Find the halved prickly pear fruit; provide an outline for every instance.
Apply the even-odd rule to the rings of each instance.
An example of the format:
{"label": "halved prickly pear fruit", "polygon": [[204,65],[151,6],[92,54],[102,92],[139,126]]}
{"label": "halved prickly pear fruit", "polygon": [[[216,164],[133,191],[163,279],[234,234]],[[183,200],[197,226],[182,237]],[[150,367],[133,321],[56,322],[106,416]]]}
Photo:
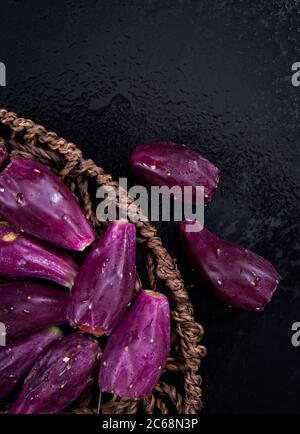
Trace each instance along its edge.
{"label": "halved prickly pear fruit", "polygon": [[93,230],[87,221],[75,197],[62,180],[49,169],[36,161],[13,157],[8,165],[0,175],[0,215],[21,230],[36,237],[67,249],[80,251],[93,242],[95,238]]}
{"label": "halved prickly pear fruit", "polygon": [[191,231],[191,226],[196,223],[192,221],[183,221],[180,226],[180,234],[184,251],[191,265],[208,283],[215,293],[222,301],[228,305],[242,308],[247,310],[256,311],[261,311],[270,300],[282,277],[277,272],[269,261],[243,247],[221,239],[201,226],[199,231]]}
{"label": "halved prickly pear fruit", "polygon": [[101,355],[98,342],[90,337],[81,333],[77,333],[67,336],[57,343],[52,345],[49,350],[38,359],[25,380],[23,387],[16,401],[8,412],[11,414],[54,414],[60,412],[77,398],[86,388],[91,381],[96,367]]}
{"label": "halved prickly pear fruit", "polygon": [[39,356],[57,340],[62,337],[62,332],[56,327],[50,327],[29,336],[17,340],[8,346],[0,348],[0,401],[7,397],[17,386],[24,378],[28,373]]}
{"label": "halved prickly pear fruit", "polygon": [[113,393],[119,396],[137,399],[149,395],[155,386],[166,364],[170,346],[170,313],[168,299],[162,294],[152,291],[142,290],[119,324],[113,331],[109,338],[105,348],[101,362],[99,376],[99,385],[102,390]]}
{"label": "halved prickly pear fruit", "polygon": [[83,331],[99,336],[103,334],[109,334],[118,323],[123,315],[135,292],[136,268],[136,230],[134,225],[123,220],[119,220],[111,223],[105,234],[88,256],[81,267],[75,281],[74,286],[70,294],[67,313],[70,324],[74,327],[78,328]]}
{"label": "halved prickly pear fruit", "polygon": [[0,221],[0,276],[14,278],[40,278],[54,281],[64,286],[71,288],[78,270],[77,264],[65,253],[57,251],[22,233],[17,228],[11,227],[6,221]]}
{"label": "halved prickly pear fruit", "polygon": [[159,186],[166,186],[170,188],[174,186],[184,187],[192,186],[192,195],[182,194],[184,201],[190,203],[199,204],[203,204],[203,199],[196,194],[196,187],[204,186],[204,204],[211,202],[213,192],[217,188],[219,181],[219,169],[198,153],[185,145],[171,142],[155,142],[137,146],[132,153],[130,160],[131,171],[140,179],[150,185]]}
{"label": "halved prickly pear fruit", "polygon": [[45,285],[22,281],[15,281],[13,282],[6,282],[0,283],[0,322],[4,324],[6,332],[2,332],[6,337],[7,342],[18,337],[31,334],[36,331],[52,325],[67,324],[66,313],[67,305],[69,293],[63,290],[55,289]]}

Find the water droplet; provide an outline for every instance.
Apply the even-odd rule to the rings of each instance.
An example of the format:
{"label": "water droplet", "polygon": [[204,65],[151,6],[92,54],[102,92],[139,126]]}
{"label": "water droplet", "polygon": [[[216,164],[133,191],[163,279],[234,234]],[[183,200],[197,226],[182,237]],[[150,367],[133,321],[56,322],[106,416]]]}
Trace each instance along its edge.
{"label": "water droplet", "polygon": [[130,384],[129,387],[130,389],[133,388],[133,384]]}
{"label": "water droplet", "polygon": [[42,172],[38,169],[34,168],[33,171],[34,172],[39,174]]}
{"label": "water droplet", "polygon": [[217,255],[220,255],[221,253],[221,249],[217,248]]}
{"label": "water droplet", "polygon": [[251,285],[254,286],[256,286],[256,282],[255,281],[251,281]]}
{"label": "water droplet", "polygon": [[218,281],[217,282],[220,287],[222,284],[222,280],[218,279]]}
{"label": "water droplet", "polygon": [[17,193],[16,197],[16,201],[17,205],[23,206],[25,203],[24,197],[22,193]]}
{"label": "water droplet", "polygon": [[152,337],[150,340],[150,343],[154,343],[154,339]]}
{"label": "water droplet", "polygon": [[107,362],[105,361],[104,360],[103,364],[106,368],[107,365]]}
{"label": "water droplet", "polygon": [[169,170],[167,173],[167,176],[171,176],[171,172]]}
{"label": "water droplet", "polygon": [[69,216],[67,215],[63,215],[63,219],[64,221],[68,221],[69,220]]}
{"label": "water droplet", "polygon": [[23,309],[23,312],[27,314],[28,314],[31,312],[27,309]]}
{"label": "water droplet", "polygon": [[27,296],[27,300],[31,300],[31,296]]}
{"label": "water droplet", "polygon": [[6,190],[2,187],[0,189],[1,194],[2,193]]}
{"label": "water droplet", "polygon": [[153,170],[156,170],[157,167],[156,164],[153,164],[149,167]]}
{"label": "water droplet", "polygon": [[51,202],[56,204],[59,203],[60,199],[61,201],[61,195],[58,192],[54,193],[51,197]]}
{"label": "water droplet", "polygon": [[90,303],[88,307],[89,310],[93,309],[92,308],[92,303]]}

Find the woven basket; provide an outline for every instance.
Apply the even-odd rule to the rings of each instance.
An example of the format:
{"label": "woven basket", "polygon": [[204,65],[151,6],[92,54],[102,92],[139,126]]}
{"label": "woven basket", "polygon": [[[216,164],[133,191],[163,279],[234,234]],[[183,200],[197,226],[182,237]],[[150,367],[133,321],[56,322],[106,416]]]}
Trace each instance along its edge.
{"label": "woven basket", "polygon": [[[194,321],[193,308],[191,304],[182,278],[175,261],[167,251],[155,229],[148,220],[138,220],[135,224],[137,231],[137,241],[144,246],[147,251],[147,268],[148,282],[144,282],[144,286],[155,291],[158,279],[163,283],[172,307],[172,347],[166,368],[159,382],[151,395],[142,400],[132,400],[109,395],[103,398],[101,412],[105,414],[133,414],[141,411],[148,414],[157,413],[163,413],[194,414],[200,411],[202,405],[201,396],[201,377],[199,373],[201,359],[206,355],[206,348],[200,344],[203,334],[203,327]],[[87,218],[95,229],[99,238],[105,228],[105,224],[97,220],[92,205],[90,194],[91,182],[100,185],[112,186],[117,191],[118,183],[100,167],[95,164],[91,159],[85,160],[80,149],[73,143],[68,142],[53,132],[48,132],[44,127],[24,118],[20,118],[14,113],[0,108],[0,121],[5,126],[4,137],[0,141],[6,142],[11,154],[37,160],[43,164],[50,167],[66,182],[78,198]],[[92,392],[89,388],[83,395],[78,404],[67,409],[68,413],[84,413],[88,414],[97,412],[92,397]],[[132,205],[133,199],[127,196],[127,204],[116,203],[120,209]],[[137,280],[138,289],[141,285],[141,281]],[[177,390],[171,383],[179,385]]]}

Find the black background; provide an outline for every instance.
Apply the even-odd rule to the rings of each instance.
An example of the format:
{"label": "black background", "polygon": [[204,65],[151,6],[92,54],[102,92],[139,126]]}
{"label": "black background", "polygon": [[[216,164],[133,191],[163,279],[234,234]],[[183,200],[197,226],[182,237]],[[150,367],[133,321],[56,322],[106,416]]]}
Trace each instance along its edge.
{"label": "black background", "polygon": [[77,144],[85,153],[117,178],[128,175],[128,158],[132,149],[139,143],[157,139],[172,140],[192,145],[221,169],[221,185],[206,213],[206,225],[218,235],[252,249],[272,261],[285,279],[264,313],[256,314],[227,308],[213,298],[201,282],[190,277],[177,240],[177,226],[172,224],[160,226],[162,235],[172,253],[179,257],[181,266],[189,282],[195,284],[190,290],[197,318],[205,327],[205,340],[209,353],[203,364],[204,413],[300,413],[300,349],[291,345],[291,325],[300,319],[300,298],[297,286],[300,269],[299,250],[299,202],[300,192],[299,119],[300,89],[291,86],[291,64],[300,60],[300,5],[298,1],[188,1],[142,0],[119,1],[19,1],[7,0],[0,5],[1,27],[0,60],[7,66],[7,88],[0,88],[0,105],[25,117],[29,117]]}

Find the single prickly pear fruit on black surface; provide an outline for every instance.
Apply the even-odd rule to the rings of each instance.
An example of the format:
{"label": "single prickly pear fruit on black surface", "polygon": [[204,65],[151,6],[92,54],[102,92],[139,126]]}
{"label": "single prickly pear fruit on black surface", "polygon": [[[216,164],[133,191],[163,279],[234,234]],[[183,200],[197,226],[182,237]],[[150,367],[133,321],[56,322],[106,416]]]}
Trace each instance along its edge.
{"label": "single prickly pear fruit on black surface", "polygon": [[199,230],[195,231],[190,231],[191,227],[196,222],[188,221],[183,221],[180,226],[180,234],[184,252],[193,268],[205,279],[218,297],[228,305],[238,307],[252,311],[261,311],[270,300],[282,277],[277,272],[269,261],[243,247],[221,239],[204,228],[198,222]]}
{"label": "single prickly pear fruit on black surface", "polygon": [[51,170],[34,160],[13,157],[8,165],[0,175],[0,216],[21,230],[36,237],[67,249],[80,251],[93,242],[95,238],[94,232],[83,214],[78,202],[73,194],[59,177],[54,174]]}
{"label": "single prickly pear fruit on black surface", "polygon": [[70,294],[67,313],[70,324],[74,327],[78,328],[83,331],[99,336],[103,334],[109,334],[118,323],[123,315],[135,292],[136,270],[136,230],[134,225],[123,220],[119,220],[111,223],[105,234],[87,257],[82,265],[76,278],[74,286]]}
{"label": "single prickly pear fruit on black surface", "polygon": [[217,188],[219,181],[219,169],[198,153],[185,145],[171,142],[154,142],[137,146],[132,153],[130,160],[130,166],[133,173],[141,180],[150,185],[159,186],[181,186],[179,187],[189,186],[193,187],[193,193],[191,198],[185,195],[184,201],[196,204],[203,202],[197,199],[195,186],[204,186],[204,201],[206,205],[211,201],[214,190]]}
{"label": "single prickly pear fruit on black surface", "polygon": [[60,412],[71,403],[84,391],[91,380],[101,355],[98,342],[90,337],[81,333],[76,333],[67,336],[57,343],[52,345],[49,350],[38,359],[25,380],[23,387],[16,401],[8,412],[11,414],[54,414]]}
{"label": "single prickly pear fruit on black surface", "polygon": [[105,348],[101,362],[99,374],[99,385],[102,390],[113,393],[119,396],[137,399],[149,395],[157,383],[166,363],[170,348],[170,313],[168,299],[162,294],[152,291],[142,290],[119,324],[113,331],[109,338]]}
{"label": "single prickly pear fruit on black surface", "polygon": [[14,278],[40,278],[54,281],[64,286],[71,288],[78,270],[76,263],[65,253],[57,251],[22,233],[17,228],[11,227],[6,221],[0,221],[0,276]]}
{"label": "single prickly pear fruit on black surface", "polygon": [[38,357],[55,341],[62,337],[62,332],[56,327],[50,327],[29,336],[17,340],[8,346],[0,348],[0,401],[7,397],[26,376]]}
{"label": "single prickly pear fruit on black surface", "polygon": [[0,283],[0,322],[4,324],[6,331],[5,333],[7,342],[18,337],[31,334],[36,331],[52,325],[67,324],[66,313],[69,292],[57,289],[41,284],[22,281],[15,281],[13,282],[6,282]]}

